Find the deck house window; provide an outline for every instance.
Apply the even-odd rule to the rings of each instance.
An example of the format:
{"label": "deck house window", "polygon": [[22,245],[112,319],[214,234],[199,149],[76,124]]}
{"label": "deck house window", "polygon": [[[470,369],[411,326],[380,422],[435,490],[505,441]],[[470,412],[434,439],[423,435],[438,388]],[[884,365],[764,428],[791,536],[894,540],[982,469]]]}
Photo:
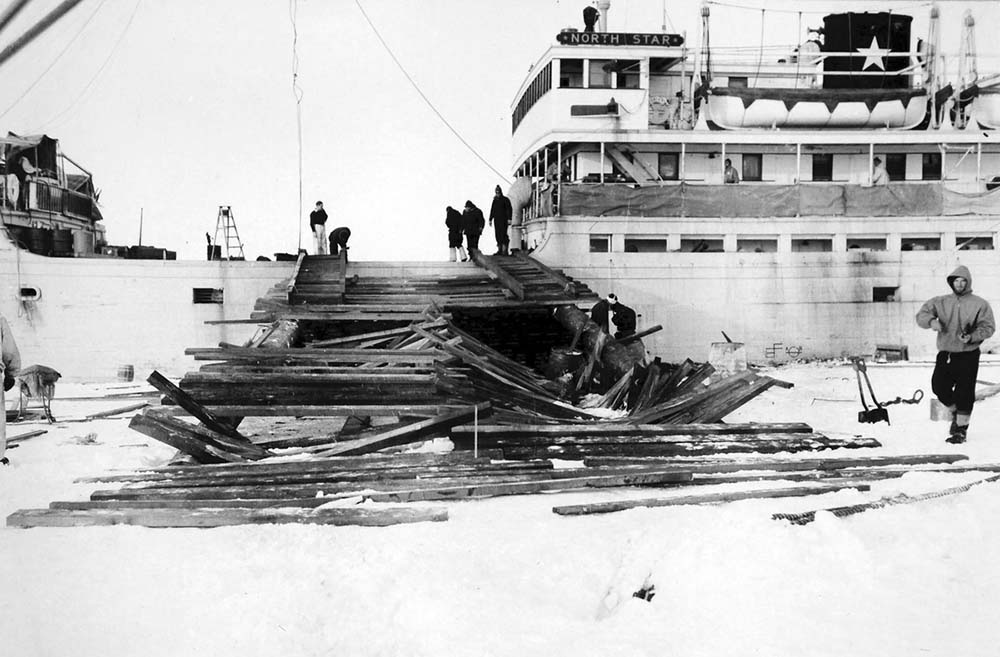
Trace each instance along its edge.
{"label": "deck house window", "polygon": [[611,60],[601,60],[595,59],[589,61],[589,88],[612,88],[612,74],[613,68]]}
{"label": "deck house window", "polygon": [[651,237],[631,237],[625,236],[624,249],[626,253],[644,253],[657,252],[662,253],[667,251],[667,240],[665,237],[661,238]]}
{"label": "deck house window", "polygon": [[562,88],[583,88],[583,60],[575,59],[562,59],[560,62],[560,81],[559,86]]}
{"label": "deck house window", "polygon": [[956,245],[959,250],[994,250],[993,240],[991,236],[980,236],[958,235],[956,238]]}
{"label": "deck house window", "polygon": [[660,177],[664,180],[679,180],[679,154],[675,153],[658,153],[658,172]]}
{"label": "deck house window", "polygon": [[901,251],[939,251],[941,248],[941,240],[939,236],[906,236],[904,235],[901,240]]}
{"label": "deck house window", "polygon": [[680,246],[680,252],[702,253],[715,252],[724,252],[724,247],[723,238],[718,236],[695,236],[682,236]]}
{"label": "deck house window", "polygon": [[592,253],[606,253],[611,251],[611,236],[608,234],[591,234],[589,237],[589,251]]}
{"label": "deck house window", "polygon": [[821,237],[823,238],[799,238],[793,239],[791,244],[793,252],[832,252],[832,238]]}
{"label": "deck house window", "polygon": [[833,181],[833,154],[812,154],[812,181]]}
{"label": "deck house window", "polygon": [[902,153],[886,154],[886,170],[891,181],[902,181],[906,179],[906,155]]}
{"label": "deck house window", "polygon": [[744,154],[742,158],[742,177],[744,181],[762,181],[762,154]]}
{"label": "deck house window", "polygon": [[639,83],[640,65],[638,60],[620,60],[616,62],[617,77],[616,88],[625,89],[639,89]]}
{"label": "deck house window", "polygon": [[748,88],[748,77],[742,76],[730,76],[727,81],[727,86],[730,88]]}
{"label": "deck house window", "polygon": [[193,288],[192,302],[195,304],[224,304],[224,293],[223,289],[211,288]]}
{"label": "deck house window", "polygon": [[924,153],[922,156],[922,180],[940,180],[942,170],[940,153]]}

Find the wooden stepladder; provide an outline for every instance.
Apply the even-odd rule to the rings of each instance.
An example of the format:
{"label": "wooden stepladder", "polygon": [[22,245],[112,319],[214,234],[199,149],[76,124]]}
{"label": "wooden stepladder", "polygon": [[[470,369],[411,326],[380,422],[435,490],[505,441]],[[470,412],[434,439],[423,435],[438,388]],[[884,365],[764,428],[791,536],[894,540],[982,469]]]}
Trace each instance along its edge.
{"label": "wooden stepladder", "polygon": [[[213,244],[221,246],[219,258],[227,260],[245,260],[243,245],[239,236],[234,215],[229,205],[219,206],[217,222]],[[220,232],[223,237],[220,243]]]}

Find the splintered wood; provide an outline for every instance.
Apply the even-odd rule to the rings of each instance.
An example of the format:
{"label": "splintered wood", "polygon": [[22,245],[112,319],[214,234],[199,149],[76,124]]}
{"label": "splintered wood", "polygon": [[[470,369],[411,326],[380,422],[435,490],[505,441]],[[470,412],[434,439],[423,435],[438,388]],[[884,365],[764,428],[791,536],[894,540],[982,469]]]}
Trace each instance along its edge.
{"label": "splintered wood", "polygon": [[[915,462],[843,460],[827,469],[822,460],[797,461],[734,459],[731,454],[792,452],[879,446],[873,439],[827,437],[803,423],[722,424],[723,418],[773,386],[790,385],[751,370],[719,379],[707,363],[648,361],[640,338],[617,341],[590,321],[585,311],[597,298],[588,288],[526,256],[490,257],[477,255],[477,267],[454,267],[450,276],[359,279],[349,274],[346,258],[302,256],[294,277],[259,300],[253,317],[270,323],[244,345],[192,348],[185,351],[203,365],[174,384],[155,371],[148,379],[164,396],[164,403],[132,417],[131,428],[177,449],[187,464],[87,480],[115,486],[94,491],[87,501],[52,502],[49,509],[20,511],[7,519],[11,526],[75,526],[93,524],[137,524],[152,527],[209,527],[247,523],[385,524],[447,520],[446,507],[399,507],[405,503],[627,486],[669,488],[768,478],[807,483],[725,497],[706,495],[556,508],[559,514],[602,513],[626,508],[826,492],[844,487],[863,488],[861,480],[898,475]],[[533,359],[558,349],[565,359],[542,370]],[[553,458],[577,463],[553,467]]]}

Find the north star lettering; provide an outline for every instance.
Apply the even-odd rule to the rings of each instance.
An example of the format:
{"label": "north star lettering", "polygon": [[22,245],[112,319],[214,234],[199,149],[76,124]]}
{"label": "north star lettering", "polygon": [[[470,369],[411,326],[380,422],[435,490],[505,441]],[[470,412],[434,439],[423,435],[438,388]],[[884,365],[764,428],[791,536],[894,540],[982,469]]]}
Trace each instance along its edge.
{"label": "north star lettering", "polygon": [[678,47],[683,45],[684,39],[679,34],[625,33],[583,32],[564,31],[557,36],[557,40],[564,45],[591,45],[614,46],[659,46]]}

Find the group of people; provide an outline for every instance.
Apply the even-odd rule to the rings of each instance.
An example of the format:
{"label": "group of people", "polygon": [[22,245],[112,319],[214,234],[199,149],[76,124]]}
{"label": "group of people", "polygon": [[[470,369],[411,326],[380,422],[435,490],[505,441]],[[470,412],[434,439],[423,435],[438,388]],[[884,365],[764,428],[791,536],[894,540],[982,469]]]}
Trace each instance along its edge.
{"label": "group of people", "polygon": [[[890,177],[880,157],[874,157],[873,162],[872,175],[871,182],[872,186],[885,186],[889,184]],[[741,182],[739,173],[732,163],[731,159],[727,158],[724,162],[724,166],[723,179],[725,184],[736,184]]]}
{"label": "group of people", "polygon": [[[446,209],[446,226],[448,230],[449,261],[467,261],[473,257],[474,253],[479,251],[479,240],[487,222],[482,211],[471,200],[467,200],[461,213],[450,205]],[[488,222],[493,226],[497,247],[496,255],[509,255],[509,239],[508,230],[513,214],[512,205],[508,197],[503,194],[501,187],[496,185]],[[463,245],[463,235],[468,249],[468,252]]]}
{"label": "group of people", "polygon": [[343,226],[335,228],[327,238],[325,223],[329,219],[321,201],[317,201],[314,209],[310,214],[310,228],[314,238],[315,251],[316,255],[339,255],[342,249],[346,255],[348,248],[347,244],[351,234],[350,228]]}

